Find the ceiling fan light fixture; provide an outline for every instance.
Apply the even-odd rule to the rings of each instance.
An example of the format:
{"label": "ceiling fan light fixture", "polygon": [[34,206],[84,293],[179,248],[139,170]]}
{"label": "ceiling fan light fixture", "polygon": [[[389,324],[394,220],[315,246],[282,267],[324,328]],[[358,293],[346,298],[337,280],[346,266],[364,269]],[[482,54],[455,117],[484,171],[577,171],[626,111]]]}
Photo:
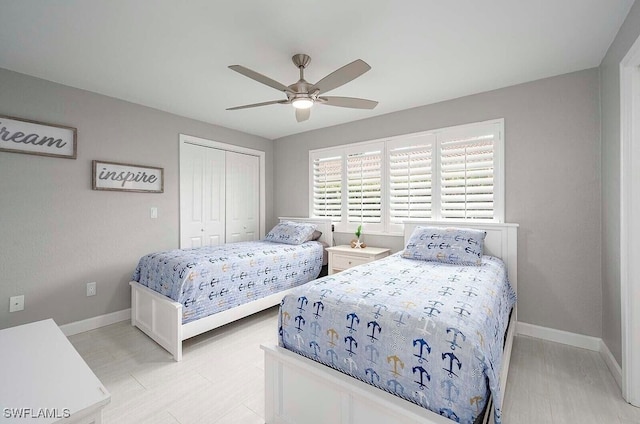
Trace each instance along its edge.
{"label": "ceiling fan light fixture", "polygon": [[310,62],[311,58],[305,54],[297,54],[292,57],[293,64],[298,68],[300,76],[299,81],[287,86],[252,70],[239,65],[230,65],[230,69],[258,82],[273,88],[286,94],[286,100],[276,100],[233,107],[226,110],[233,110],[244,109],[275,104],[292,104],[295,110],[295,116],[298,123],[309,119],[311,109],[316,102],[323,105],[357,109],[372,109],[379,103],[371,100],[350,97],[330,96],[320,96],[327,92],[336,89],[360,76],[372,68],[367,63],[360,59],[354,61],[329,74],[313,85],[304,79],[304,70]]}
{"label": "ceiling fan light fixture", "polygon": [[312,107],[314,103],[312,99],[303,97],[304,98],[297,98],[292,101],[292,104],[294,108],[299,109],[308,109]]}

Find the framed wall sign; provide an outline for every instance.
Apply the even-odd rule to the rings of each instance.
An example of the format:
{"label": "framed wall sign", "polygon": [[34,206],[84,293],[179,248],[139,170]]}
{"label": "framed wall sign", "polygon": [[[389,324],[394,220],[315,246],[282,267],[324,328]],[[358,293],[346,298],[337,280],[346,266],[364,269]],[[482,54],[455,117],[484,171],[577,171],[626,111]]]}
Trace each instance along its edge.
{"label": "framed wall sign", "polygon": [[77,129],[75,128],[0,115],[0,151],[75,159],[77,154]]}
{"label": "framed wall sign", "polygon": [[142,192],[163,193],[163,168],[93,160],[92,163],[92,189],[97,190]]}

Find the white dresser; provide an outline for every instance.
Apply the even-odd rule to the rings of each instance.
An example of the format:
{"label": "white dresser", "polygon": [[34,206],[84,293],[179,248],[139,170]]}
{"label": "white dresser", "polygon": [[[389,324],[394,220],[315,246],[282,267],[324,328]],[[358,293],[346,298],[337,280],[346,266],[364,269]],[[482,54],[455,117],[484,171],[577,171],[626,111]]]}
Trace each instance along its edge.
{"label": "white dresser", "polygon": [[52,319],[46,320],[0,330],[0,393],[0,423],[31,423],[46,424],[51,423],[98,424],[102,423],[102,410],[110,401],[112,397]]}
{"label": "white dresser", "polygon": [[367,248],[352,248],[348,245],[341,245],[332,247],[325,249],[329,252],[328,267],[328,274],[330,275],[345,270],[349,268],[376,260],[388,256],[390,252],[390,248],[365,247]]}

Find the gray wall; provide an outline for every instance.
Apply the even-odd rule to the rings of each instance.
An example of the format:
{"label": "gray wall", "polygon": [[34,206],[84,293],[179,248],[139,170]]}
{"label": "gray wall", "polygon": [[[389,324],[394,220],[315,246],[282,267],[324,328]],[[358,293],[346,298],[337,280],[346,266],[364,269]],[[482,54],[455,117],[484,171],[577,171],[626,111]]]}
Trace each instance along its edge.
{"label": "gray wall", "polygon": [[[308,214],[308,150],[496,118],[505,118],[506,146],[506,221],[519,224],[519,320],[533,324],[598,337],[602,335],[601,272],[600,228],[601,224],[599,70],[596,68],[381,116],[369,119],[278,139],[275,143],[275,157],[276,215],[304,216]],[[389,246],[397,250],[402,248],[402,239],[395,237],[373,237],[365,235],[365,241],[372,245]],[[350,239],[351,234],[339,234],[334,238],[340,243]]]}
{"label": "gray wall", "polygon": [[[78,133],[78,158],[74,160],[4,152],[0,152],[0,328],[52,317],[59,325],[129,308],[130,304],[129,280],[139,257],[152,251],[175,248],[179,246],[178,151],[179,132],[266,152],[267,225],[273,225],[273,141],[173,115],[149,108],[0,69],[0,114],[77,127]],[[95,159],[164,167],[164,193],[157,194],[96,191],[91,190],[91,163]],[[25,294],[25,311],[8,313],[9,296]],[[97,296],[85,297],[85,283],[97,281]],[[151,206],[158,207],[159,219],[149,219]]]}
{"label": "gray wall", "polygon": [[[618,128],[617,73],[607,68],[625,54],[634,38],[628,27],[639,28],[637,3],[602,65],[603,127],[603,179],[605,186],[600,188],[600,86],[598,69],[587,70],[293,136],[272,141],[0,69],[0,114],[78,127],[78,160],[70,160],[0,152],[0,300],[0,328],[51,317],[62,324],[128,308],[130,304],[128,280],[138,258],[147,252],[178,247],[178,133],[184,133],[265,151],[267,162],[267,226],[273,225],[277,216],[304,216],[308,214],[308,150],[496,118],[505,118],[506,140],[506,221],[519,223],[519,319],[529,323],[603,338],[619,361],[620,329],[619,285],[617,263],[617,208],[607,209],[611,195],[617,198],[617,174],[619,145],[616,141]],[[165,194],[147,194],[92,191],[90,179],[92,158],[160,166],[165,168]],[[401,237],[365,236],[369,245],[390,246],[396,251],[402,248]],[[8,296],[26,294],[26,311],[8,314]],[[85,282],[98,281],[98,296],[85,298]],[[602,200],[604,254],[601,269],[600,233],[601,219],[601,195]],[[335,234],[336,243],[347,243],[352,234]],[[148,208],[159,207],[159,218],[151,221]]]}
{"label": "gray wall", "polygon": [[640,3],[636,2],[632,7],[627,17],[600,66],[601,78],[602,154],[602,237],[603,245],[602,266],[603,278],[602,291],[603,313],[603,340],[618,362],[622,364],[621,329],[620,266],[620,118],[620,63],[640,34]]}

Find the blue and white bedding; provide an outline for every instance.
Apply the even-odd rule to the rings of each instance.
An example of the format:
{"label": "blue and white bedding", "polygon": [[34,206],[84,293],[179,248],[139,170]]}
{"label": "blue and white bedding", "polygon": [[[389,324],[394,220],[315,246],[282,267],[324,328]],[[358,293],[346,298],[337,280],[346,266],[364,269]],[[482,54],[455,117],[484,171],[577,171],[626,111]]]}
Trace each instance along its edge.
{"label": "blue and white bedding", "polygon": [[292,245],[262,241],[251,241],[223,245],[182,250],[174,250],[150,254],[141,258],[133,275],[133,280],[182,304],[182,324],[186,323],[308,282],[318,277],[322,266],[324,246],[319,242],[311,241],[298,245]]}
{"label": "blue and white bedding", "polygon": [[484,255],[480,266],[465,266],[402,258],[400,253],[389,257],[322,278],[298,288],[282,300],[279,319],[279,345],[331,367],[433,411],[456,422],[471,423],[482,413],[491,391],[494,400],[496,423],[500,423],[499,383],[504,337],[511,309],[515,303],[515,294],[507,278],[505,265],[500,259]]}

